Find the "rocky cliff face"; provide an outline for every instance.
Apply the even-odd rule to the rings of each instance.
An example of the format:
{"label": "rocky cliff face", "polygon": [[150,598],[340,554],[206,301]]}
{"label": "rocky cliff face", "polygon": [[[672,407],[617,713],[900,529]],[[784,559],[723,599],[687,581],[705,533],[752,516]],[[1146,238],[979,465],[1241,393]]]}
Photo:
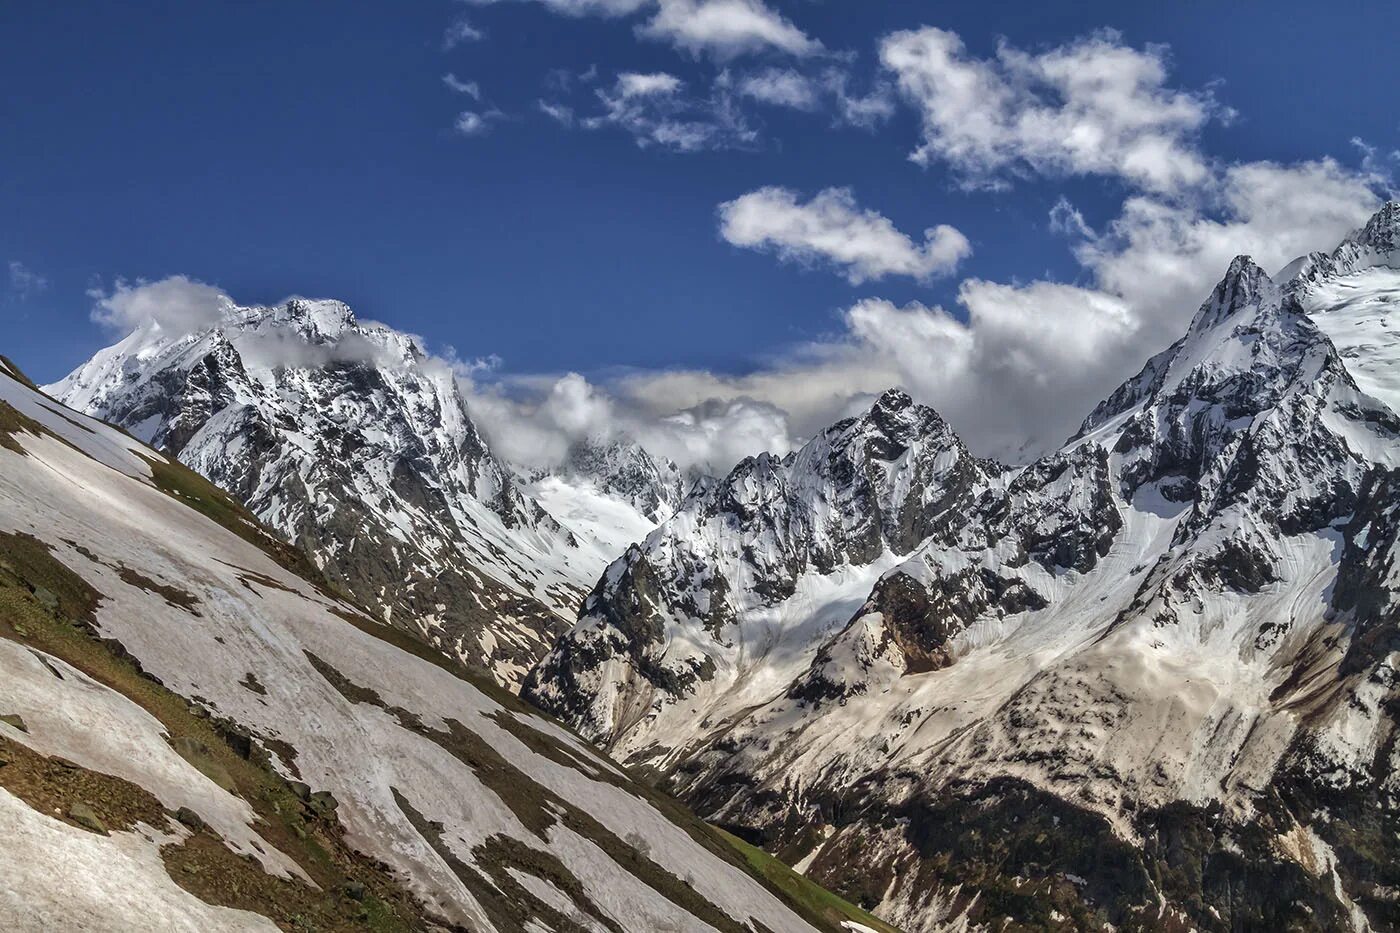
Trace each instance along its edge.
{"label": "rocky cliff face", "polygon": [[395,624],[415,628],[452,656],[484,668],[512,689],[572,619],[588,587],[617,550],[560,523],[519,487],[514,474],[497,460],[476,428],[448,367],[422,353],[410,338],[379,325],[361,324],[341,302],[294,300],[273,308],[227,308],[219,323],[193,334],[171,334],[150,323],[48,390],[70,406],[115,423],[193,468],[243,502],[266,524],[306,551],[330,581]]}
{"label": "rocky cliff face", "polygon": [[[1062,449],[1020,471],[974,462],[937,416],[888,397],[859,423],[868,456],[855,470],[802,471],[836,484],[800,500],[839,503],[839,533],[821,535],[828,523],[762,519],[786,514],[798,461],[758,460],[697,499],[611,568],[588,599],[582,621],[529,676],[529,693],[629,759],[653,763],[697,806],[911,930],[1028,928],[1363,929],[1397,926],[1394,621],[1400,611],[1394,552],[1394,473],[1400,461],[1395,373],[1400,370],[1400,209],[1391,204],[1337,250],[1292,263],[1277,282],[1245,257],[1235,261],[1182,338],[1100,404]],[[738,592],[770,623],[778,663],[753,649],[751,616],[725,612]],[[842,591],[844,618],[782,610],[804,592]],[[715,704],[742,682],[742,702]],[[852,581],[851,568],[874,568],[869,579]]]}

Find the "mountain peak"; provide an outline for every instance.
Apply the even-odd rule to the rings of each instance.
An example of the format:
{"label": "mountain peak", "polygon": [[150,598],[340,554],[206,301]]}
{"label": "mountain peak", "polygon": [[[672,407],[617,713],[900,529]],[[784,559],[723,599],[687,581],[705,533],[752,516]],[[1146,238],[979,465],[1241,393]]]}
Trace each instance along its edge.
{"label": "mountain peak", "polygon": [[1256,310],[1279,301],[1280,291],[1271,278],[1250,256],[1240,255],[1235,257],[1225,275],[1198,312],[1190,328],[1190,333],[1199,333],[1214,327],[1245,309]]}
{"label": "mountain peak", "polygon": [[1383,205],[1367,222],[1354,238],[1360,245],[1367,246],[1379,252],[1388,254],[1400,247],[1400,201],[1392,200]]}
{"label": "mountain peak", "polygon": [[914,402],[911,396],[900,387],[893,387],[884,391],[877,399],[871,410],[881,410],[893,412],[903,411],[913,406]]}
{"label": "mountain peak", "polygon": [[272,309],[255,309],[252,321],[256,326],[266,321],[271,323],[289,325],[311,338],[320,338],[324,340],[336,340],[359,325],[350,307],[343,302],[331,299],[311,299],[295,297]]}

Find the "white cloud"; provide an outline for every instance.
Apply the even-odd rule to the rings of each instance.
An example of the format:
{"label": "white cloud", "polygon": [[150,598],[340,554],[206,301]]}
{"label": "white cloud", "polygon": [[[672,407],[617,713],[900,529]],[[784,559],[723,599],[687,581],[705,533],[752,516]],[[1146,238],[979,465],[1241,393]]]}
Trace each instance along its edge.
{"label": "white cloud", "polygon": [[453,129],[457,134],[470,137],[484,135],[490,132],[492,122],[504,117],[499,111],[491,110],[486,112],[468,111],[463,111],[459,113],[454,122]]}
{"label": "white cloud", "polygon": [[[580,117],[577,124],[585,129],[619,128],[630,134],[640,147],[656,146],[682,152],[740,147],[752,144],[757,135],[746,123],[726,88],[718,87],[712,97],[695,97],[682,93],[684,85],[677,77],[663,72],[646,74],[625,72],[618,75],[613,85],[596,89],[596,98],[602,105],[602,112]],[[541,104],[544,111],[557,119],[569,109],[556,101]]]}
{"label": "white cloud", "polygon": [[537,106],[540,111],[563,126],[572,126],[575,119],[573,109],[569,106],[541,99],[537,101]]}
{"label": "white cloud", "polygon": [[1168,89],[1166,50],[1152,45],[1141,51],[1123,46],[1117,33],[1107,31],[1038,53],[1028,53],[1001,42],[993,59],[979,59],[969,55],[958,34],[931,27],[891,34],[881,43],[881,61],[895,76],[902,94],[920,110],[924,141],[911,157],[918,162],[946,161],[973,187],[1004,187],[1007,177],[1030,171],[1048,175],[1098,175],[1122,177],[1138,187],[1161,192],[1176,191],[1209,181],[1210,167],[1197,148],[1196,134],[1212,116],[1229,117],[1208,94]]}
{"label": "white cloud", "polygon": [[20,261],[13,260],[8,263],[8,270],[10,290],[22,300],[47,289],[49,283],[47,278],[35,272]]}
{"label": "white cloud", "polygon": [[462,81],[450,72],[443,76],[442,80],[445,86],[456,93],[467,95],[476,100],[480,100],[481,94],[479,85],[473,81]]}
{"label": "white cloud", "polygon": [[[822,45],[761,0],[535,0],[554,12],[569,16],[594,15],[616,17],[645,12],[651,16],[635,30],[640,37],[664,41],[693,55],[707,54],[723,61],[748,53],[774,51],[796,56],[807,56],[821,51]],[[467,0],[478,5],[488,5],[502,0]]]}
{"label": "white cloud", "polygon": [[1393,150],[1388,153],[1383,153],[1360,137],[1353,137],[1350,142],[1361,155],[1361,169],[1375,178],[1378,185],[1393,199],[1397,192],[1394,174],[1400,163],[1400,150]]}
{"label": "white cloud", "polygon": [[444,32],[443,43],[444,50],[450,50],[466,42],[480,41],[485,38],[485,33],[474,26],[465,18],[459,18],[451,23]]}
{"label": "white cloud", "polygon": [[674,94],[682,88],[682,82],[676,76],[663,72],[646,74],[625,72],[617,76],[616,92],[618,96],[629,99],[631,98]]}
{"label": "white cloud", "polygon": [[1013,285],[972,278],[959,286],[956,312],[915,302],[902,307],[874,297],[857,303],[843,314],[838,335],[800,345],[751,374],[732,376],[696,371],[636,372],[609,385],[608,390],[661,418],[666,411],[744,398],[785,414],[793,444],[864,404],[884,387],[899,384],[942,412],[976,452],[1017,460],[1052,449],[1071,434],[1091,408],[1153,355],[1177,339],[1236,253],[1251,253],[1265,268],[1278,268],[1310,250],[1332,248],[1377,208],[1373,177],[1325,160],[1289,165],[1260,162],[1231,166],[1209,185],[1210,196],[1199,203],[1146,195],[1133,196],[1097,237],[1067,201],[1056,212],[1090,280],[1084,286],[1044,281]]}
{"label": "white cloud", "polygon": [[821,44],[808,36],[792,23],[758,0],[659,0],[659,8],[653,17],[638,29],[639,35],[667,41],[679,48],[695,54],[708,53],[720,59],[728,59],[741,54],[771,49],[797,56],[805,56],[821,51]]}
{"label": "white cloud", "polygon": [[173,334],[186,334],[215,324],[232,302],[228,295],[217,287],[193,280],[183,275],[175,275],[153,282],[140,280],[133,284],[119,279],[110,293],[95,289],[88,294],[96,301],[91,316],[96,323],[125,333],[151,324]]}
{"label": "white cloud", "polygon": [[674,460],[684,469],[711,473],[727,471],[738,460],[764,451],[787,452],[793,443],[786,414],[773,405],[742,398],[701,400],[691,405],[657,411],[615,386],[607,388],[594,385],[575,372],[555,378],[533,377],[500,383],[478,382],[473,375],[459,370],[459,380],[473,417],[498,455],[528,471],[561,465],[573,444],[582,440],[634,439],[652,453]]}
{"label": "white cloud", "polygon": [[740,78],[737,85],[739,93],[762,103],[807,111],[815,110],[819,103],[820,85],[812,79],[792,69],[769,68]]}
{"label": "white cloud", "polygon": [[[609,16],[622,16],[633,13],[654,4],[655,0],[536,0],[542,5],[557,13],[572,16],[598,15]],[[489,5],[502,0],[465,0],[476,5]]]}
{"label": "white cloud", "polygon": [[1061,196],[1049,213],[1049,229],[1053,232],[1070,236],[1086,238],[1091,238],[1095,236],[1094,231],[1089,227],[1082,214],[1066,197]]}
{"label": "white cloud", "polygon": [[800,203],[796,191],[767,186],[720,205],[721,236],[728,242],[744,248],[775,251],[781,259],[804,263],[827,262],[841,270],[852,285],[897,274],[924,280],[951,273],[972,250],[965,236],[951,226],[942,225],[926,230],[921,245],[898,230],[889,219],[874,211],[860,209],[851,190],[835,188],[823,190],[806,203]]}

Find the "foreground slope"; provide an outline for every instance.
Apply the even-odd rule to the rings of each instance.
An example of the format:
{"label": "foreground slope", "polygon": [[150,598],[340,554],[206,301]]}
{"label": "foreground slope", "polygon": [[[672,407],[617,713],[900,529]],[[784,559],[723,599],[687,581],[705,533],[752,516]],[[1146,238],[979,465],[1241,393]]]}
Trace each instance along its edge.
{"label": "foreground slope", "polygon": [[813,928],[744,870],[740,858],[679,808],[640,787],[577,739],[498,693],[485,692],[422,649],[287,569],[298,560],[215,488],[121,432],[65,409],[28,386],[8,365],[0,370],[0,794],[0,925],[7,929],[228,929],[323,928],[609,931],[660,930],[807,931]]}
{"label": "foreground slope", "polygon": [[[1396,797],[1400,581],[1396,568],[1396,500],[1400,447],[1394,376],[1400,369],[1400,208],[1390,205],[1334,252],[1301,259],[1276,282],[1247,258],[1237,259],[1182,338],[1104,401],[1062,449],[1026,468],[986,477],[904,557],[887,568],[843,625],[793,678],[701,740],[672,742],[667,710],[687,710],[705,687],[636,679],[637,658],[663,670],[672,656],[705,670],[693,647],[738,642],[739,628],[726,619],[704,636],[683,601],[631,581],[632,555],[610,568],[588,605],[635,607],[631,616],[592,612],[532,674],[527,689],[549,699],[557,687],[598,687],[552,707],[607,742],[610,711],[639,708],[620,747],[665,763],[670,785],[706,813],[886,917],[914,930],[1023,929],[1400,929],[1400,803]],[[668,638],[639,651],[626,623],[640,614]],[[690,534],[671,522],[648,539],[649,552],[681,547]]]}
{"label": "foreground slope", "polygon": [[[294,299],[272,308],[226,306],[218,320],[187,334],[150,321],[46,391],[69,406],[122,427],[226,489],[277,533],[307,552],[331,581],[397,625],[414,628],[453,657],[484,668],[511,690],[575,615],[583,593],[620,548],[611,538],[600,540],[585,526],[564,525],[520,489],[512,472],[497,460],[473,422],[448,366],[423,354],[412,338],[380,325],[359,321],[342,302]],[[649,529],[650,523],[622,500],[608,500],[614,511]]]}

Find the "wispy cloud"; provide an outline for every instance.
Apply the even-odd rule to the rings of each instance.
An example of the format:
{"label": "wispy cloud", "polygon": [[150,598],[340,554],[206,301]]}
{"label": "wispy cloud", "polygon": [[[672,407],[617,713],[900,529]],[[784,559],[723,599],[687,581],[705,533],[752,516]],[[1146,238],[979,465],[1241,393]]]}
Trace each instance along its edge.
{"label": "wispy cloud", "polygon": [[485,33],[471,24],[466,18],[458,18],[451,23],[444,32],[443,41],[444,50],[450,50],[466,42],[482,41],[485,37]]}
{"label": "wispy cloud", "polygon": [[491,110],[480,112],[467,110],[459,113],[454,121],[453,128],[458,135],[470,137],[485,135],[490,132],[493,124],[504,118],[504,114],[497,110]]}
{"label": "wispy cloud", "polygon": [[476,81],[463,81],[457,78],[455,74],[450,72],[442,76],[443,84],[453,92],[466,95],[476,100],[481,100],[481,89]]}
{"label": "wispy cloud", "polygon": [[37,273],[18,260],[11,260],[8,264],[9,285],[11,292],[22,300],[46,290],[49,284],[47,278]]}
{"label": "wispy cloud", "polygon": [[[680,78],[665,72],[644,73],[622,72],[611,85],[595,89],[595,99],[602,109],[578,114],[577,125],[587,130],[620,129],[631,135],[639,146],[652,146],[683,152],[752,146],[757,135],[734,105],[732,96],[722,89],[706,97],[689,95]],[[564,123],[562,117],[575,113],[559,101],[541,102],[543,111]]]}

